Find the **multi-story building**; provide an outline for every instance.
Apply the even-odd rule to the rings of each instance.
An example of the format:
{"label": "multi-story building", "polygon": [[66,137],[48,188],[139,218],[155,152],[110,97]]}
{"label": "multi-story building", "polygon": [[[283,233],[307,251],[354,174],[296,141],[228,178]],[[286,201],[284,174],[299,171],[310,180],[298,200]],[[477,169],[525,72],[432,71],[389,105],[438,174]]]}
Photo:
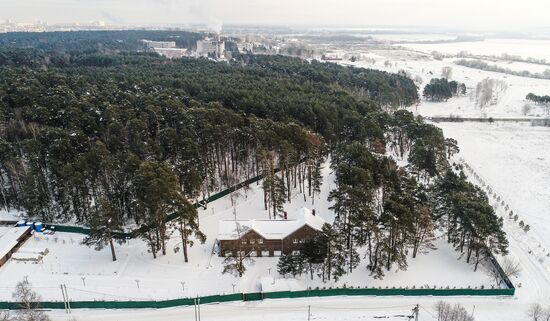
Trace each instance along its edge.
{"label": "multi-story building", "polygon": [[172,41],[158,41],[142,40],[146,45],[149,48],[176,48],[176,42]]}
{"label": "multi-story building", "polygon": [[225,58],[225,42],[220,40],[208,39],[204,39],[206,40],[201,40],[197,41],[197,54],[198,56],[218,58]]}
{"label": "multi-story building", "polygon": [[187,49],[183,48],[154,48],[154,51],[161,55],[166,57],[169,58],[180,58],[186,56],[187,56]]}

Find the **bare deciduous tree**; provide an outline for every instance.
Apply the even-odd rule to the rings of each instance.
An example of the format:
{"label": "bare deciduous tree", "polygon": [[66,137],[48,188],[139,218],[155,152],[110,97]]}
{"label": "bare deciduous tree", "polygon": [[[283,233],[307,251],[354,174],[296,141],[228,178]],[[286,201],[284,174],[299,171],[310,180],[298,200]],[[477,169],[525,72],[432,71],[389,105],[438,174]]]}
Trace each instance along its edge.
{"label": "bare deciduous tree", "polygon": [[19,310],[16,310],[14,317],[10,320],[17,321],[48,321],[50,320],[43,310],[41,310],[40,303],[41,297],[37,293],[32,290],[30,282],[25,278],[24,280],[19,282],[16,287],[15,291],[13,294],[13,299],[19,303]]}
{"label": "bare deciduous tree", "polygon": [[549,321],[550,319],[550,308],[544,309],[540,304],[536,303],[531,306],[527,312],[528,315],[532,321]]}
{"label": "bare deciduous tree", "polygon": [[513,277],[518,277],[521,273],[522,270],[520,264],[516,261],[507,257],[503,261],[501,265],[502,271],[502,275],[500,271],[489,261],[487,263],[484,267],[486,273],[490,275],[494,279],[496,286],[500,286],[503,282],[503,275],[509,278],[515,276]]}
{"label": "bare deciduous tree", "polygon": [[250,257],[250,253],[247,253],[242,245],[241,236],[245,234],[249,231],[249,228],[240,224],[235,222],[236,229],[235,230],[237,237],[235,242],[236,246],[236,251],[230,251],[230,253],[222,253],[226,256],[223,263],[224,267],[222,273],[225,274],[227,273],[235,276],[242,277],[246,271],[246,263],[251,263],[255,261]]}
{"label": "bare deciduous tree", "polygon": [[8,310],[0,310],[0,321],[10,321],[11,319],[10,311]]}
{"label": "bare deciduous tree", "polygon": [[542,315],[544,314],[544,311],[540,304],[536,303],[537,304],[533,304],[529,309],[527,313],[530,318],[534,321],[538,321],[542,319]]}
{"label": "bare deciduous tree", "polygon": [[438,321],[475,321],[474,317],[468,313],[464,307],[458,304],[452,305],[443,301],[438,301],[435,306],[437,312]]}
{"label": "bare deciduous tree", "polygon": [[442,68],[441,73],[441,77],[446,79],[448,80],[452,78],[453,68],[449,66],[446,66]]}
{"label": "bare deciduous tree", "polygon": [[477,84],[475,97],[477,106],[481,108],[491,105],[496,105],[500,100],[502,96],[508,89],[508,86],[505,81],[488,78],[486,78]]}
{"label": "bare deciduous tree", "polygon": [[503,262],[501,266],[504,274],[508,278],[513,276],[518,278],[521,273],[522,269],[519,263],[519,262],[509,258],[504,258]]}

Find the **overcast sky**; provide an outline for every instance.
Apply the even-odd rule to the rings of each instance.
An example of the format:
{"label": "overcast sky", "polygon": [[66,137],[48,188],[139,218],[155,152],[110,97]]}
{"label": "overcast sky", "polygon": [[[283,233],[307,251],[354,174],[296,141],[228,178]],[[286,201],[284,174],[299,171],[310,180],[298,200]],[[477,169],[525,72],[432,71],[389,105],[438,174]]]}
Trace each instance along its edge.
{"label": "overcast sky", "polygon": [[18,21],[43,20],[51,23],[97,21],[101,20],[112,23],[127,24],[170,24],[205,23],[215,25],[223,23],[236,24],[323,25],[370,25],[443,26],[452,28],[517,31],[528,29],[550,27],[550,0],[0,0],[0,19],[10,19]]}

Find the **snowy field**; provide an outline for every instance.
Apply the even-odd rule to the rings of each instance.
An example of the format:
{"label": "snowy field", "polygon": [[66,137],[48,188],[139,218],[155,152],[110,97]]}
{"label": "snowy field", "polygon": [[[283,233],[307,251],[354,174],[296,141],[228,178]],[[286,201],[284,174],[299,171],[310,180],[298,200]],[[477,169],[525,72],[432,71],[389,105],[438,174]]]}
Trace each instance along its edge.
{"label": "snowy field", "polygon": [[[524,97],[531,92],[540,95],[550,94],[550,80],[529,78],[484,71],[460,66],[453,63],[456,59],[445,59],[441,61],[435,60],[420,54],[405,50],[372,50],[364,55],[376,59],[375,65],[364,61],[344,64],[395,72],[405,70],[414,78],[418,76],[424,82],[419,86],[422,93],[423,86],[433,78],[441,78],[441,68],[448,66],[452,67],[453,71],[451,79],[465,84],[469,93],[475,92],[476,85],[485,78],[490,78],[504,81],[507,85],[507,90],[502,94],[497,104],[482,108],[476,107],[475,99],[469,94],[463,97],[455,97],[450,99],[445,103],[421,101],[420,105],[410,108],[413,112],[425,116],[439,116],[446,117],[459,115],[463,117],[483,117],[506,118],[529,117],[545,117],[547,111],[540,106],[530,103],[532,109],[524,115],[522,108],[527,102]],[[391,66],[384,66],[385,61],[391,62]]]}
{"label": "snowy field", "polygon": [[550,61],[550,40],[518,39],[487,39],[483,41],[450,43],[440,44],[407,44],[407,47],[428,53],[434,51],[451,54],[456,54],[461,51],[466,51],[475,55],[500,55],[504,53],[512,55],[518,55],[525,59],[529,57]]}
{"label": "snowy field", "polygon": [[[277,258],[255,258],[242,279],[222,273],[223,259],[212,253],[219,220],[233,219],[234,215],[229,196],[210,204],[207,210],[200,210],[200,227],[207,236],[207,243],[190,248],[190,263],[184,263],[183,254],[172,251],[180,241],[179,235],[173,235],[167,246],[168,254],[154,260],[141,240],[131,240],[128,245],[116,246],[118,261],[112,263],[108,249],[97,252],[80,244],[82,235],[61,232],[54,235],[32,237],[22,248],[48,248],[50,252],[44,258],[42,263],[34,264],[11,261],[0,270],[0,299],[10,299],[15,284],[26,275],[45,300],[60,300],[59,284],[67,284],[73,300],[92,300],[96,299],[123,300],[163,299],[238,292],[254,292],[262,290],[260,286],[262,278],[274,277],[272,289],[302,290],[308,287],[337,287],[350,286],[373,287],[448,287],[467,288],[492,287],[493,281],[483,271],[473,272],[473,267],[458,258],[459,254],[443,240],[436,241],[437,249],[426,255],[420,255],[415,259],[409,258],[409,268],[405,271],[387,271],[384,280],[375,279],[369,275],[364,262],[351,274],[343,277],[337,282],[330,281],[325,284],[317,277],[312,280],[305,276],[294,279],[283,279],[276,271]],[[326,164],[324,170],[324,181],[321,194],[312,206],[310,198],[306,202],[301,194],[296,193],[291,204],[284,206],[291,219],[304,206],[315,208],[318,214],[330,223],[334,218],[327,199],[329,191],[334,187],[334,177]],[[240,192],[236,209],[237,219],[267,219],[268,213],[263,208],[263,193],[259,185],[253,185],[250,190]]]}
{"label": "snowy field", "polygon": [[[460,157],[471,167],[472,171],[467,171],[472,180],[479,185],[485,184],[490,186],[492,191],[490,198],[498,213],[504,217],[506,229],[512,244],[521,248],[540,269],[548,286],[550,270],[550,127],[532,127],[526,124],[495,123],[491,124],[469,123],[439,123],[446,136],[457,138],[461,150]],[[508,215],[510,211],[519,216],[518,220],[530,225],[530,230],[527,234],[518,227],[518,223],[510,219]],[[538,280],[534,285],[539,288],[540,284]]]}

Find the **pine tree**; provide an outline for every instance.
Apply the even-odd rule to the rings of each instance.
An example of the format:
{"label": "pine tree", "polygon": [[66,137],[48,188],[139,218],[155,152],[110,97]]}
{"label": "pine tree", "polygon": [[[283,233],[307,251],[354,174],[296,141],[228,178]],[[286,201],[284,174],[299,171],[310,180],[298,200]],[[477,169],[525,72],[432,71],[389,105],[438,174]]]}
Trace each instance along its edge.
{"label": "pine tree", "polygon": [[133,180],[136,199],[133,205],[135,211],[138,219],[142,226],[138,231],[138,235],[142,237],[147,243],[155,259],[158,251],[165,255],[166,253],[166,243],[169,237],[167,225],[167,216],[176,212],[181,203],[173,200],[181,200],[182,197],[177,179],[174,173],[167,164],[154,162],[144,161],[140,166]]}
{"label": "pine tree", "polygon": [[293,255],[288,255],[284,254],[280,256],[280,257],[277,264],[277,269],[278,273],[284,276],[288,274],[290,274],[294,277],[297,275],[294,260],[292,256]]}
{"label": "pine tree", "polygon": [[300,251],[302,259],[306,266],[306,270],[309,271],[310,277],[312,281],[314,272],[314,271],[318,270],[320,266],[324,261],[326,257],[325,246],[322,237],[316,236],[316,237],[306,240],[302,246]]}
{"label": "pine tree", "polygon": [[[273,218],[277,217],[278,213],[283,211],[283,206],[287,199],[285,184],[283,180],[278,176],[276,174],[274,170],[273,157],[272,153],[264,153],[264,167],[263,182],[262,187],[264,191],[264,202],[266,210],[272,210]],[[271,218],[271,211],[270,213],[270,220]]]}
{"label": "pine tree", "polygon": [[431,213],[427,207],[420,207],[417,211],[415,219],[415,225],[413,241],[413,252],[412,257],[415,258],[419,250],[422,250],[422,248],[430,249],[434,248],[433,242],[435,238],[434,229]]}
{"label": "pine tree", "polygon": [[189,238],[192,234],[202,245],[206,240],[206,235],[199,230],[198,221],[198,213],[196,208],[187,200],[181,196],[174,202],[178,202],[176,209],[177,216],[175,226],[179,233],[181,238],[184,258],[185,262],[188,262],[188,246],[193,246],[194,242]]}
{"label": "pine tree", "polygon": [[[117,210],[107,198],[103,197],[97,201],[89,221],[90,233],[84,238],[83,243],[88,246],[93,246],[97,251],[102,250],[105,246],[109,245],[113,261],[116,261],[116,256],[113,241],[113,233],[119,232],[122,230],[122,226],[119,214]],[[122,238],[118,238],[117,240],[120,244],[126,241]]]}
{"label": "pine tree", "polygon": [[312,205],[314,205],[315,197],[315,195],[320,193],[323,180],[321,160],[316,160],[314,168],[313,166],[313,171],[311,175],[312,179],[313,188],[312,189]]}

